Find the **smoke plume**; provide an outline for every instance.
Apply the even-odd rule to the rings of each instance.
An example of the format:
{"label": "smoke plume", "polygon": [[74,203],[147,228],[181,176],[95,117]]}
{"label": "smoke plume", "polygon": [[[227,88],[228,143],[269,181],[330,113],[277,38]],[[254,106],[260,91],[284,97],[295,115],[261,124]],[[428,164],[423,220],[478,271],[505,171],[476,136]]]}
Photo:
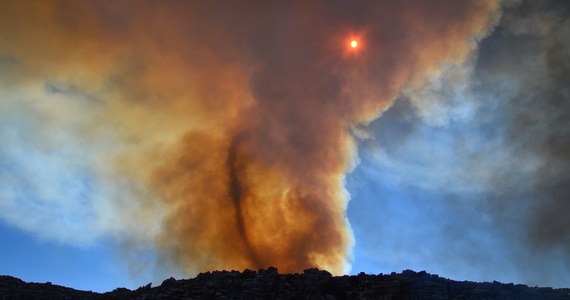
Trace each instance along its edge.
{"label": "smoke plume", "polygon": [[[3,219],[32,232],[70,242],[88,242],[89,238],[108,234],[153,242],[159,255],[190,274],[211,269],[237,269],[273,266],[290,273],[315,266],[340,274],[348,271],[353,236],[345,212],[349,198],[344,188],[344,176],[355,165],[357,127],[380,116],[404,88],[419,88],[427,77],[441,74],[443,66],[459,65],[468,60],[499,15],[496,1],[449,1],[362,1],[357,4],[342,1],[246,2],[178,1],[125,1],[111,4],[98,1],[65,1],[31,2],[3,1],[0,5],[0,69],[2,89],[0,135]],[[22,206],[57,205],[47,221],[59,218],[72,222],[78,210],[67,208],[82,200],[92,225],[70,235],[62,223],[45,232],[42,224],[24,224],[9,215],[22,211]],[[60,189],[43,194],[47,177],[71,180],[79,192],[70,194],[66,182],[54,182]],[[350,51],[347,40],[353,36],[361,41],[359,49]],[[33,163],[30,156],[18,156],[17,151],[30,151],[40,159]],[[52,158],[55,166],[44,165],[43,157]],[[39,209],[32,218],[44,219]],[[48,171],[23,173],[36,168]],[[63,173],[52,177],[54,168]],[[88,174],[79,181],[77,174]]]}

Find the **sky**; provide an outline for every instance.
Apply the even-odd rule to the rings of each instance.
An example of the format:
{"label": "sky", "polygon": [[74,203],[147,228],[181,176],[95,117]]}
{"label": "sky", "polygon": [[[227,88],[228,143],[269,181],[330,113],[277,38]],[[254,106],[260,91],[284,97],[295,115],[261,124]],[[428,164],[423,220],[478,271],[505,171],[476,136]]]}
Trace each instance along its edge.
{"label": "sky", "polygon": [[120,3],[57,0],[45,2],[0,1],[0,241],[0,273],[28,281],[49,282],[85,290],[108,291],[120,286],[135,288],[151,282],[158,284],[167,277],[186,278],[207,270],[278,267],[281,272],[299,272],[312,266],[326,269],[334,274],[385,273],[407,269],[421,270],[458,280],[511,282],[542,286],[567,287],[570,280],[570,109],[570,5],[565,1],[347,1],[235,2],[124,1]]}

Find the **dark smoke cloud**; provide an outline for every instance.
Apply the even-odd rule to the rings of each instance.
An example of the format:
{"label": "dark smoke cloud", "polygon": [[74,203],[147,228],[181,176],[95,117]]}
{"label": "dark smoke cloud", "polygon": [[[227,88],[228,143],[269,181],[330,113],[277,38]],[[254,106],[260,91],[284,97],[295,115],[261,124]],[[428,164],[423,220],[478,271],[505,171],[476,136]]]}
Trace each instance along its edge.
{"label": "dark smoke cloud", "polygon": [[[436,266],[445,266],[440,273],[453,274],[458,265],[472,274],[484,274],[473,279],[490,280],[502,273],[510,274],[503,279],[533,284],[565,286],[570,276],[570,220],[566,215],[570,208],[570,98],[568,82],[570,78],[570,5],[565,1],[513,1],[504,3],[502,19],[492,34],[481,42],[479,52],[461,66],[451,66],[419,88],[405,90],[390,111],[370,126],[376,139],[366,141],[362,151],[365,164],[373,160],[386,174],[386,181],[409,187],[410,192],[402,194],[408,206],[417,199],[416,207],[425,207],[416,192],[433,203],[420,218],[433,217],[432,208],[448,218],[424,220],[427,232],[437,232],[437,243],[427,247],[433,250],[418,255],[421,261],[437,261]],[[398,222],[386,215],[386,224]],[[471,212],[462,211],[458,206],[472,208]],[[386,231],[385,240],[396,238]],[[370,174],[368,166],[360,171]],[[481,261],[494,262],[482,266]],[[390,187],[383,191],[390,196]],[[458,220],[453,218],[457,215],[463,216]],[[433,256],[443,252],[447,255]],[[392,218],[404,217],[396,214]]]}
{"label": "dark smoke cloud", "polygon": [[[565,1],[545,1],[539,2],[525,1],[521,5],[506,11],[503,24],[500,28],[502,37],[491,40],[493,55],[488,59],[480,62],[482,77],[492,80],[502,77],[511,79],[515,88],[506,91],[503,108],[508,114],[508,123],[505,133],[506,140],[515,146],[517,155],[525,156],[532,155],[538,159],[539,165],[528,186],[533,202],[528,211],[528,236],[533,245],[538,247],[570,249],[570,220],[562,213],[570,211],[570,121],[570,87],[568,83],[570,79],[570,25],[568,18],[570,14],[570,5]],[[489,81],[484,80],[482,84],[490,85]],[[570,261],[565,262],[570,268]]]}
{"label": "dark smoke cloud", "polygon": [[[3,69],[11,68],[8,87],[21,95],[33,91],[28,107],[43,109],[38,103],[46,94],[58,95],[76,104],[58,116],[64,121],[73,115],[72,131],[62,144],[73,143],[75,134],[84,138],[86,143],[74,146],[97,157],[97,182],[115,191],[107,202],[97,205],[102,230],[153,241],[161,255],[190,274],[211,269],[254,268],[274,265],[288,273],[317,265],[338,274],[348,271],[353,239],[345,213],[348,197],[343,184],[345,173],[353,167],[358,127],[380,116],[404,88],[421,87],[426,77],[439,75],[443,65],[459,65],[468,60],[499,14],[496,1],[449,1],[364,1],[356,4],[340,1],[304,1],[273,3],[260,1],[226,3],[161,1],[125,1],[112,5],[97,1],[63,1],[23,3],[2,0],[0,11],[0,54]],[[347,38],[358,36],[362,46],[357,52],[348,49]],[[41,105],[58,112],[66,104],[51,102]],[[49,126],[43,142],[54,143]],[[25,131],[31,141],[39,139],[31,131]],[[58,126],[60,119],[45,117]]]}

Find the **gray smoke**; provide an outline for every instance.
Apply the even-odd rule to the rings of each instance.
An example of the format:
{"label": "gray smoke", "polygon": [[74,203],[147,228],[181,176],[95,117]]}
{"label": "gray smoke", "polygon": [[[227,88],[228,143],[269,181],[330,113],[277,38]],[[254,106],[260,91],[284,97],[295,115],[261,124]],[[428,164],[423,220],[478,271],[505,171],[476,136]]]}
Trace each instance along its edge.
{"label": "gray smoke", "polygon": [[[431,271],[478,280],[492,280],[517,281],[532,284],[565,286],[570,278],[570,130],[570,22],[570,4],[566,1],[522,1],[506,3],[500,23],[493,33],[482,41],[479,52],[463,65],[450,65],[422,86],[404,91],[394,106],[369,127],[375,139],[365,141],[361,151],[364,162],[352,177],[373,176],[378,180],[363,183],[353,179],[353,189],[377,188],[384,198],[376,200],[383,211],[373,216],[360,210],[359,198],[374,197],[363,192],[354,195],[351,220],[377,218],[385,226],[380,231],[372,225],[354,221],[356,240],[373,229],[380,237],[360,239],[362,245],[369,253],[383,246],[382,256],[400,252],[405,254],[392,258],[402,264],[424,267]],[[421,251],[410,240],[423,244]]]}

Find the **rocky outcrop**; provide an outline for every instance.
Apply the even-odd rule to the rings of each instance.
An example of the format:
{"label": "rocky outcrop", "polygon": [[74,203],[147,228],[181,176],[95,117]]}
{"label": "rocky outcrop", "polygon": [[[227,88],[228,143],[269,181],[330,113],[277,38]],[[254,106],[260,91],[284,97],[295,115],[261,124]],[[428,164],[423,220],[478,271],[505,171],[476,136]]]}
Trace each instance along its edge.
{"label": "rocky outcrop", "polygon": [[0,300],[17,299],[222,299],[398,299],[515,299],[519,300],[532,299],[570,299],[570,289],[560,289],[529,287],[525,285],[504,284],[496,282],[488,283],[460,282],[442,278],[422,271],[418,273],[408,270],[399,273],[372,275],[361,273],[359,275],[334,277],[330,273],[316,269],[309,269],[300,274],[279,274],[275,268],[257,270],[246,270],[242,272],[234,271],[216,271],[199,274],[196,278],[184,280],[167,279],[160,285],[153,288],[150,284],[135,290],[120,288],[103,294],[76,290],[47,283],[26,283],[16,278],[0,275]]}
{"label": "rocky outcrop", "polygon": [[51,284],[50,282],[44,283],[27,283],[17,278],[9,276],[0,276],[0,300],[9,299],[27,300],[44,299],[96,299],[102,295],[100,294],[87,291],[82,291]]}

